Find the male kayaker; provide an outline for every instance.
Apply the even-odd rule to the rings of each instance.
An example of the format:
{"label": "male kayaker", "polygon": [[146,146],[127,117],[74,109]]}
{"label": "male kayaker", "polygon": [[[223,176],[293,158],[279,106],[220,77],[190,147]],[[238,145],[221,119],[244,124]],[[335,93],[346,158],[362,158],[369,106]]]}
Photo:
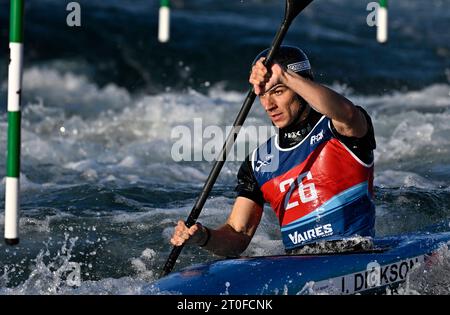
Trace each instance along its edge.
{"label": "male kayaker", "polygon": [[284,246],[287,252],[298,252],[303,248],[340,249],[358,249],[371,243],[364,241],[374,236],[375,207],[372,199],[373,189],[373,151],[376,147],[372,122],[366,111],[334,91],[314,81],[308,57],[300,48],[282,45],[269,70],[262,63],[269,50],[262,51],[255,59],[249,80],[260,99],[261,104],[278,131],[276,135],[260,146],[244,161],[238,173],[237,196],[231,212],[225,224],[216,229],[208,228],[198,223],[188,229],[183,221],[179,221],[170,240],[173,245],[178,246],[184,243],[196,244],[220,256],[237,256],[247,248],[261,220],[264,202],[268,202],[278,217]]}

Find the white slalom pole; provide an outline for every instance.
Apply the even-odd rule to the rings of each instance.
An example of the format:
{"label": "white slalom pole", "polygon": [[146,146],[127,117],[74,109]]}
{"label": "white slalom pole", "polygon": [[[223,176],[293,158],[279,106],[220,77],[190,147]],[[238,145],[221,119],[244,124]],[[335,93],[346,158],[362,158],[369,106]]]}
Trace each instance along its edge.
{"label": "white slalom pole", "polygon": [[380,0],[380,6],[377,11],[377,41],[380,43],[386,43],[388,38],[388,9],[387,11],[388,0]]}
{"label": "white slalom pole", "polygon": [[170,15],[169,0],[161,0],[159,12],[159,19],[158,36],[158,40],[162,43],[168,42],[168,41],[170,37]]}
{"label": "white slalom pole", "polygon": [[19,192],[20,188],[19,181],[20,174],[21,118],[20,104],[21,100],[23,57],[23,16],[24,0],[11,0],[10,23],[10,62],[8,72],[8,133],[7,156],[7,168],[5,194],[5,231],[4,236],[6,244],[14,245],[19,243]]}

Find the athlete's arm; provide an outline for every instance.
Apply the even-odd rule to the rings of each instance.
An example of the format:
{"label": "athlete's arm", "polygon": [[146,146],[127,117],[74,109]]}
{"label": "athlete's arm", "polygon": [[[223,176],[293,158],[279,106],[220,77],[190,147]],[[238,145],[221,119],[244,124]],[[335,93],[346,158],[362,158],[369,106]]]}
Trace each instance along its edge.
{"label": "athlete's arm", "polygon": [[216,230],[211,230],[211,238],[205,248],[213,252],[218,255],[225,256],[238,256],[247,248],[260,222],[263,211],[262,207],[253,201],[243,197],[237,197],[231,213],[225,224],[220,227]]}
{"label": "athlete's arm", "polygon": [[[245,197],[237,197],[230,215],[225,224],[216,229],[209,229],[210,233],[210,237],[204,248],[218,255],[227,257],[240,255],[248,246],[258,226],[261,219],[263,210],[261,205]],[[185,242],[201,245],[206,242],[208,235],[207,231],[200,224],[196,224],[189,229],[184,224],[184,222],[179,221],[172,237],[171,242],[174,246],[179,246]]]}
{"label": "athlete's arm", "polygon": [[367,133],[368,127],[364,114],[353,105],[353,103],[343,96],[324,86],[302,77],[295,73],[288,70],[285,75],[286,79],[284,84],[293,90],[308,102],[314,109],[328,117],[331,118],[332,122],[338,133],[344,136],[361,138]]}
{"label": "athlete's arm", "polygon": [[271,70],[271,74],[269,77],[267,69],[262,62],[265,58],[261,58],[253,67],[250,82],[254,85],[255,93],[259,95],[267,92],[279,84],[285,85],[303,98],[317,111],[328,117],[332,120],[334,126],[339,133],[344,136],[360,138],[367,134],[368,127],[366,119],[363,113],[354,106],[353,103],[343,96],[328,88],[303,77],[290,70],[285,71],[280,65],[276,64],[272,65]]}

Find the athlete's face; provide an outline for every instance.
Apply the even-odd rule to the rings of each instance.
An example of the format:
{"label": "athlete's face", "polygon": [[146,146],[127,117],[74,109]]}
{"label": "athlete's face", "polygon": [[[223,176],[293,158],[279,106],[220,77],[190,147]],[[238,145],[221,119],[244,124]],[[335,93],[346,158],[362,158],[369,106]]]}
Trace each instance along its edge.
{"label": "athlete's face", "polygon": [[301,106],[298,98],[292,90],[281,84],[276,85],[264,94],[260,95],[260,101],[263,107],[271,120],[275,126],[279,128],[283,128],[291,124],[296,118]]}

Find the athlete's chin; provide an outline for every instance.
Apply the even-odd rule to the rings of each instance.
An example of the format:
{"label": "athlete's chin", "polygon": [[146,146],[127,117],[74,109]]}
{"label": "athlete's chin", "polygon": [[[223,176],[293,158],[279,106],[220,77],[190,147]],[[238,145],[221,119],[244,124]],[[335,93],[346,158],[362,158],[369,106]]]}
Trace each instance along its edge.
{"label": "athlete's chin", "polygon": [[276,127],[280,129],[285,127],[289,124],[286,121],[272,120],[272,122],[275,126]]}

